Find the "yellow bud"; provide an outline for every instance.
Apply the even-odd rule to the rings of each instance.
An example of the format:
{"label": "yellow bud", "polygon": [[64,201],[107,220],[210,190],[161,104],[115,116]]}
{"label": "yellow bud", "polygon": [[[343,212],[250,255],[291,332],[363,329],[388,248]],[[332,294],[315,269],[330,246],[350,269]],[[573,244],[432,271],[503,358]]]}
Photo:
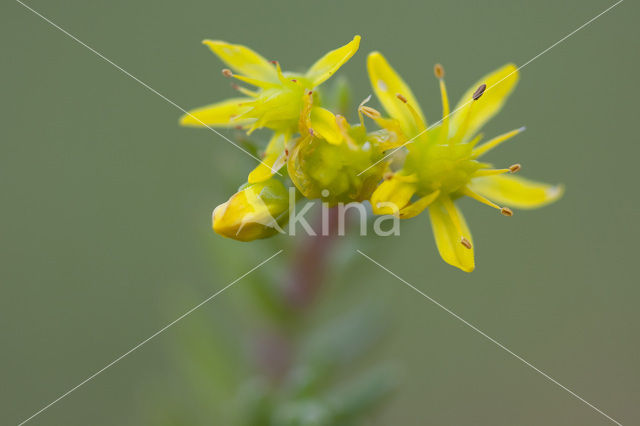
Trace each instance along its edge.
{"label": "yellow bud", "polygon": [[265,181],[253,184],[246,184],[226,202],[215,208],[212,215],[213,231],[225,237],[241,241],[250,241],[270,237],[280,232],[284,232],[281,227],[285,225],[288,219],[289,195],[286,187],[277,178],[272,178]]}

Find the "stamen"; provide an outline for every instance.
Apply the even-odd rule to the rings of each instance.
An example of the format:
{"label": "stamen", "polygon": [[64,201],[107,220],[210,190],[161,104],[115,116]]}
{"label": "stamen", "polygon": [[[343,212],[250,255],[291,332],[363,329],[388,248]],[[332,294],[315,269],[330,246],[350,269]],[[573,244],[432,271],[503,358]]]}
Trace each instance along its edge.
{"label": "stamen", "polygon": [[482,96],[486,89],[486,84],[482,83],[474,93],[472,97],[474,101],[476,101]]}
{"label": "stamen", "polygon": [[363,114],[372,119],[382,128],[387,131],[387,135],[385,135],[375,132],[370,135],[377,139],[379,144],[379,148],[383,151],[396,148],[404,142],[405,137],[399,137],[399,135],[404,135],[397,120],[392,118],[387,119],[383,118],[381,113],[377,110],[371,107],[365,105],[371,98],[371,94],[359,104],[358,111],[360,122],[364,129],[364,123]]}
{"label": "stamen", "polygon": [[512,171],[508,168],[504,168],[506,169],[483,169],[475,171],[472,176],[473,178],[477,177],[481,177],[498,175],[511,172]]}
{"label": "stamen", "polygon": [[463,139],[467,132],[471,118],[475,103],[483,94],[486,88],[486,84],[481,84],[473,94],[472,96],[473,102],[468,106],[465,117],[460,127],[457,131],[455,137],[449,140],[449,144],[453,145],[459,142]]}
{"label": "stamen", "polygon": [[379,118],[383,115],[377,110],[371,107],[365,106],[361,106],[359,110],[361,112],[368,117],[374,119]]}
{"label": "stamen", "polygon": [[[365,127],[363,114],[372,119],[374,119],[375,113],[379,113],[378,111],[372,108],[364,106],[371,99],[371,95],[368,95],[358,106],[358,110],[357,108],[360,124],[364,129]],[[365,112],[365,109],[367,109],[370,111]]]}
{"label": "stamen", "polygon": [[463,194],[484,204],[494,208],[501,211],[501,207],[494,203],[488,199],[476,193],[470,189],[466,187],[462,190]]}
{"label": "stamen", "polygon": [[488,199],[474,192],[470,189],[466,187],[463,191],[463,194],[480,202],[496,209],[499,210],[502,215],[510,217],[513,216],[513,212],[510,208],[506,207],[501,207],[494,203]]}
{"label": "stamen", "polygon": [[236,84],[232,84],[232,88],[248,96],[253,97],[257,97],[258,95],[258,93],[254,91],[248,89],[242,86],[240,86]]}
{"label": "stamen", "polygon": [[436,64],[434,67],[434,72],[435,76],[439,79],[439,85],[441,94],[442,110],[442,134],[441,139],[442,143],[446,142],[449,138],[450,106],[446,86],[444,80],[444,76],[445,74],[444,69],[441,64]]}
{"label": "stamen", "polygon": [[222,74],[226,77],[230,78],[234,76],[232,71],[230,69],[224,68],[226,69],[222,69]]}
{"label": "stamen", "polygon": [[223,74],[228,77],[232,77],[257,87],[266,88],[278,87],[278,84],[270,82],[259,80],[252,78],[240,75],[233,74],[230,70],[226,70],[230,73],[226,73],[223,69]]}
{"label": "stamen", "polygon": [[501,214],[505,216],[509,217],[513,216],[513,211],[507,207],[502,207],[501,210]]}
{"label": "stamen", "polygon": [[471,242],[464,237],[461,237],[460,243],[466,248],[471,250],[472,246]]}
{"label": "stamen", "polygon": [[521,164],[514,164],[509,167],[509,171],[512,173],[515,173],[521,170]]}
{"label": "stamen", "polygon": [[422,132],[422,131],[426,130],[426,126],[424,122],[415,109],[409,104],[407,99],[403,95],[398,93],[396,96],[399,100],[403,102],[410,112],[418,128],[418,131]]}
{"label": "stamen", "polygon": [[359,105],[359,108],[367,104],[370,100],[372,96],[370,93]]}
{"label": "stamen", "polygon": [[276,66],[276,69],[279,80],[283,83],[287,83],[288,81],[283,74],[282,70],[278,61],[269,61]]}
{"label": "stamen", "polygon": [[498,136],[492,139],[487,142],[476,148],[472,152],[472,158],[474,159],[478,158],[497,146],[516,135],[524,131],[526,127],[522,127]]}
{"label": "stamen", "polygon": [[434,66],[434,73],[436,77],[436,78],[440,79],[444,78],[444,69],[441,64],[437,63]]}

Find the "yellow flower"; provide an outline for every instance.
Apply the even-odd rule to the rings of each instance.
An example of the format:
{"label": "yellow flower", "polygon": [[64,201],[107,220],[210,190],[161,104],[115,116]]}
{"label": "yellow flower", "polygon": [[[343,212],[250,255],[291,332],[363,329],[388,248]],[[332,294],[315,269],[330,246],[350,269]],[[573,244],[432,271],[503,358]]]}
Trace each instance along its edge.
{"label": "yellow flower", "polygon": [[287,166],[290,178],[303,195],[310,200],[320,198],[331,205],[338,203],[360,202],[369,199],[381,178],[387,162],[377,161],[383,158],[383,147],[388,149],[389,145],[385,145],[379,134],[368,134],[361,118],[360,124],[351,126],[342,115],[336,115],[324,108],[312,106],[313,98],[309,92],[300,120],[300,140],[291,151]]}
{"label": "yellow flower", "polygon": [[213,230],[220,235],[240,241],[250,241],[270,237],[279,232],[283,232],[281,226],[285,225],[289,217],[289,194],[287,188],[274,176],[273,178],[254,184],[245,184],[226,202],[215,208],[212,215]]}
{"label": "yellow flower", "polygon": [[306,93],[315,88],[331,77],[341,66],[349,60],[358,49],[361,36],[355,36],[351,42],[328,53],[312,65],[305,74],[283,72],[277,62],[268,60],[245,46],[231,44],[223,41],[207,40],[203,41],[230,69],[224,69],[223,74],[254,86],[254,90],[238,86],[234,86],[246,97],[234,98],[195,109],[182,117],[180,123],[186,126],[194,126],[227,127],[240,126],[250,133],[256,129],[264,127],[274,130],[274,134],[266,149],[264,159],[249,176],[249,183],[259,182],[269,178],[283,166],[286,160],[285,146],[297,130],[298,122],[304,103],[303,99]]}
{"label": "yellow flower", "polygon": [[520,170],[520,164],[494,170],[489,164],[478,161],[480,157],[503,142],[521,132],[524,128],[510,131],[479,145],[482,135],[477,133],[487,121],[498,113],[518,81],[518,73],[514,64],[508,64],[482,78],[467,91],[451,114],[444,78],[444,70],[437,64],[434,71],[440,83],[443,119],[430,128],[411,90],[380,53],[374,52],[369,55],[367,65],[372,87],[391,119],[377,119],[379,124],[391,130],[402,133],[406,142],[407,154],[403,167],[383,182],[372,195],[371,202],[375,214],[394,214],[402,218],[412,218],[428,208],[438,250],[446,262],[469,273],[475,268],[472,236],[464,218],[454,203],[457,198],[467,196],[497,209],[505,216],[512,216],[512,210],[497,203],[525,209],[543,206],[558,199],[562,193],[562,187],[540,183],[510,175]]}

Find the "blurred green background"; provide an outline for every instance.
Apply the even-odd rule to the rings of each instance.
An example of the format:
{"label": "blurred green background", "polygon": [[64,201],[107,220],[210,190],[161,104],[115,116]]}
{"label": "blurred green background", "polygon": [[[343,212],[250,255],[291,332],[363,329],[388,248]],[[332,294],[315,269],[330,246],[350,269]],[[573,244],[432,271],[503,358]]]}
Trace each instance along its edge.
{"label": "blurred green background", "polygon": [[[496,164],[523,163],[523,176],[567,185],[566,197],[552,206],[505,219],[486,207],[467,202],[463,207],[476,240],[477,270],[469,276],[440,261],[426,216],[403,223],[400,238],[351,238],[335,254],[338,263],[309,320],[311,329],[367,304],[381,306],[391,334],[364,362],[387,359],[400,369],[398,390],[368,424],[385,425],[605,425],[609,421],[354,252],[358,247],[625,425],[640,423],[640,358],[637,263],[639,232],[637,199],[639,26],[638,4],[628,0],[523,69],[521,82],[504,111],[484,129],[488,136],[526,124],[528,131],[490,156]],[[176,123],[181,112],[18,4],[9,0],[1,6],[2,102],[0,261],[0,424],[16,424],[274,252],[274,241],[245,244],[223,239],[210,231],[210,212],[240,184],[252,164],[247,156],[209,131],[180,128]],[[340,71],[351,81],[356,102],[370,94],[365,68],[366,53],[380,49],[409,82],[432,123],[440,116],[440,100],[431,66],[438,61],[445,66],[450,94],[454,101],[480,76],[510,60],[521,65],[613,3],[605,0],[520,2],[342,1],[307,2],[135,1],[31,0],[31,6],[186,109],[234,95],[228,81],[220,75],[221,63],[199,42],[206,37],[246,44],[289,69],[304,69],[325,52],[347,42],[355,33],[364,36],[359,53]],[[184,342],[200,342],[211,354],[230,353],[233,360],[252,352],[246,343],[260,321],[246,300],[249,280],[239,283],[33,420],[34,425],[113,425],[162,424],[165,411],[186,411],[194,424],[216,424],[215,394],[207,395],[209,384],[229,374],[247,375],[234,364],[208,376],[195,372]],[[284,253],[263,271],[281,276],[288,263]],[[218,348],[209,338],[217,332],[238,346]],[[282,238],[275,243],[286,248],[289,242]]]}

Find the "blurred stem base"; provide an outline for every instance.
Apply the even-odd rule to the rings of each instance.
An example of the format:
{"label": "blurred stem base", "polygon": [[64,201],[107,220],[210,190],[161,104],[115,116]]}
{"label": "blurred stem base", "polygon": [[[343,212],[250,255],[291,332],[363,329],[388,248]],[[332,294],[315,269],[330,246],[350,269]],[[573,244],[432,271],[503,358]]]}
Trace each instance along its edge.
{"label": "blurred stem base", "polygon": [[[310,235],[301,240],[297,246],[282,288],[282,302],[291,312],[291,320],[298,322],[308,315],[317,298],[329,267],[331,250],[337,242],[338,226],[338,208],[331,208],[325,216],[319,215],[313,227],[316,235]],[[256,363],[258,367],[274,385],[279,384],[292,368],[295,349],[295,335],[290,328],[272,328],[261,332],[255,340],[257,358]]]}
{"label": "blurred stem base", "polygon": [[[287,304],[294,310],[302,313],[313,304],[325,277],[329,258],[330,252],[337,240],[338,224],[338,209],[335,207],[328,210],[327,218],[320,217],[314,229],[317,235],[305,238],[296,251],[291,271],[288,276],[284,292],[284,297]],[[327,223],[323,228],[322,219],[326,219]]]}

